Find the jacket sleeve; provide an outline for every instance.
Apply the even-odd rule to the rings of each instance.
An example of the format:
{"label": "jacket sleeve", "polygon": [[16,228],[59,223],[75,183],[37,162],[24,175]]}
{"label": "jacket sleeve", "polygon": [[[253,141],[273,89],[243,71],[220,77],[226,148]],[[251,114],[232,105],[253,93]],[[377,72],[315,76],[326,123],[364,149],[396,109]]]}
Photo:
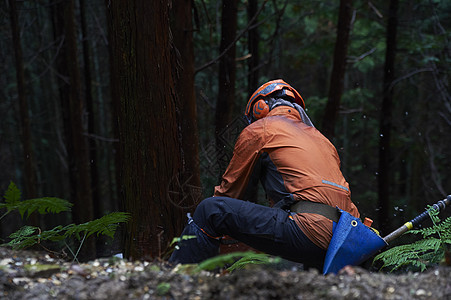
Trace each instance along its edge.
{"label": "jacket sleeve", "polygon": [[[248,188],[249,180],[252,174],[260,153],[264,140],[262,122],[255,122],[244,129],[238,138],[234,149],[233,156],[224,174],[223,173],[221,184],[215,187],[214,196],[224,196],[244,200],[246,190],[249,191],[251,187]],[[256,185],[259,180],[253,180],[251,184]]]}

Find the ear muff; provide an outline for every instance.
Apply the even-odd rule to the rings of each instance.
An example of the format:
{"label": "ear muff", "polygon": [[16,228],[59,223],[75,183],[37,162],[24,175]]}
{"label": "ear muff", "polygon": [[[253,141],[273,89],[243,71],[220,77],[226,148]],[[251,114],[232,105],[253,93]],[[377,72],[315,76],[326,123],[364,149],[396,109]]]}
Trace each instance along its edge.
{"label": "ear muff", "polygon": [[263,118],[268,114],[269,110],[269,106],[263,99],[259,99],[253,106],[253,116],[255,119],[259,119]]}

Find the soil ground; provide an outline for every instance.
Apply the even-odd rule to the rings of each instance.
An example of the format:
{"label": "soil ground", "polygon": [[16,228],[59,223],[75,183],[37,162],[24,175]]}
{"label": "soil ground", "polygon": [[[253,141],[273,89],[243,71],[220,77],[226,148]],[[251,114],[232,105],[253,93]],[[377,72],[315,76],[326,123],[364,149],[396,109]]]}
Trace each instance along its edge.
{"label": "soil ground", "polygon": [[99,259],[85,263],[77,264],[53,258],[44,252],[24,251],[15,251],[0,247],[0,299],[182,299],[435,299],[451,299],[451,266],[438,266],[421,273],[388,274],[380,272],[373,272],[357,267],[347,267],[338,274],[323,276],[315,270],[304,271],[296,266],[289,267],[255,266],[225,274],[223,273],[202,271],[193,275],[186,266],[171,266],[164,262],[132,262],[114,257]]}

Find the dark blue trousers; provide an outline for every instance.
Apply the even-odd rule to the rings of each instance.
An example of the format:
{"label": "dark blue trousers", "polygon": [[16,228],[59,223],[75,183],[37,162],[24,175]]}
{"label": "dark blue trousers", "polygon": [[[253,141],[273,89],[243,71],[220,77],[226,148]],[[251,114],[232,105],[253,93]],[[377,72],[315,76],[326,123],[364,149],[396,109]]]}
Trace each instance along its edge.
{"label": "dark blue trousers", "polygon": [[326,251],[309,240],[291,217],[289,212],[281,209],[268,207],[245,201],[224,197],[211,197],[202,201],[195,210],[193,217],[189,219],[188,224],[184,229],[181,236],[195,236],[195,238],[182,239],[168,261],[176,263],[197,263],[218,254],[221,236],[227,235],[260,251],[296,262],[303,263],[307,268],[312,267],[322,270],[325,255]]}

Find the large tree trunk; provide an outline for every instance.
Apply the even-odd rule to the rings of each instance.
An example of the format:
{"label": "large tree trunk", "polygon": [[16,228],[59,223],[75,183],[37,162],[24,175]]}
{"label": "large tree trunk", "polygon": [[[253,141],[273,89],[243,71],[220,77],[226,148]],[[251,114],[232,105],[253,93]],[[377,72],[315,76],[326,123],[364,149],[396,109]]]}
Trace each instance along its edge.
{"label": "large tree trunk", "polygon": [[[235,99],[236,63],[235,65],[236,51],[235,41],[237,26],[237,0],[223,0],[222,6],[221,39],[219,53],[225,53],[220,58],[219,64],[218,85],[218,95],[215,116],[215,128],[217,149],[222,152],[227,151],[224,139],[224,131],[231,122]],[[219,177],[224,172],[229,160],[229,156],[227,152],[218,154]]]}
{"label": "large tree trunk", "polygon": [[[160,256],[174,236],[179,233],[182,226],[182,210],[169,199],[169,186],[173,180],[178,178],[181,172],[181,156],[180,133],[178,129],[175,85],[173,77],[173,46],[170,38],[169,21],[169,1],[155,1],[139,0],[133,2],[114,0],[107,2],[112,51],[113,95],[118,111],[118,121],[120,137],[120,164],[122,187],[126,211],[131,213],[131,219],[127,225],[125,236],[125,257],[135,259],[152,259]],[[172,195],[171,200],[177,200],[176,195]]]}
{"label": "large tree trunk", "polygon": [[[78,64],[75,17],[73,0],[65,0],[53,5],[54,27],[56,39],[64,39],[57,68],[60,74],[59,84],[65,131],[71,186],[71,197],[74,204],[72,217],[75,223],[83,223],[93,219],[93,209],[91,189],[91,179],[89,160],[89,152],[85,128],[82,120],[84,105],[85,104],[81,95],[81,85],[80,72]],[[92,238],[87,240],[83,246],[80,256],[83,259],[90,259],[94,258],[96,254],[95,247],[95,240]]]}
{"label": "large tree trunk", "polygon": [[322,125],[322,131],[325,136],[332,140],[335,135],[335,125],[340,105],[340,102],[344,86],[344,78],[346,66],[346,60],[350,29],[351,29],[352,11],[352,0],[340,0],[340,5],[337,30],[337,35],[334,52],[334,60],[330,83],[328,99]]}
{"label": "large tree trunk", "polygon": [[20,38],[20,32],[16,4],[16,0],[9,0],[10,16],[14,53],[15,57],[16,73],[18,97],[20,110],[21,136],[22,145],[23,149],[24,167],[25,199],[30,199],[37,196],[37,189],[36,168],[34,158],[34,154],[32,146],[32,138],[26,93],[24,64],[23,59],[22,48]]}
{"label": "large tree trunk", "polygon": [[394,80],[396,48],[397,20],[398,0],[391,0],[389,8],[386,41],[386,52],[384,72],[383,93],[380,121],[379,163],[378,194],[379,217],[378,215],[379,227],[390,230],[390,226],[389,207],[390,203],[389,199],[390,189],[390,162],[390,141],[392,122],[393,82]]}
{"label": "large tree trunk", "polygon": [[178,76],[176,80],[175,84],[180,106],[181,132],[183,168],[182,180],[178,186],[172,184],[173,192],[179,192],[183,194],[183,200],[179,205],[184,208],[191,209],[200,202],[201,190],[198,147],[199,141],[198,134],[196,101],[194,85],[194,49],[193,45],[192,0],[184,0],[177,3],[172,9],[172,29],[174,40],[178,55],[177,59],[179,67],[177,71]]}

